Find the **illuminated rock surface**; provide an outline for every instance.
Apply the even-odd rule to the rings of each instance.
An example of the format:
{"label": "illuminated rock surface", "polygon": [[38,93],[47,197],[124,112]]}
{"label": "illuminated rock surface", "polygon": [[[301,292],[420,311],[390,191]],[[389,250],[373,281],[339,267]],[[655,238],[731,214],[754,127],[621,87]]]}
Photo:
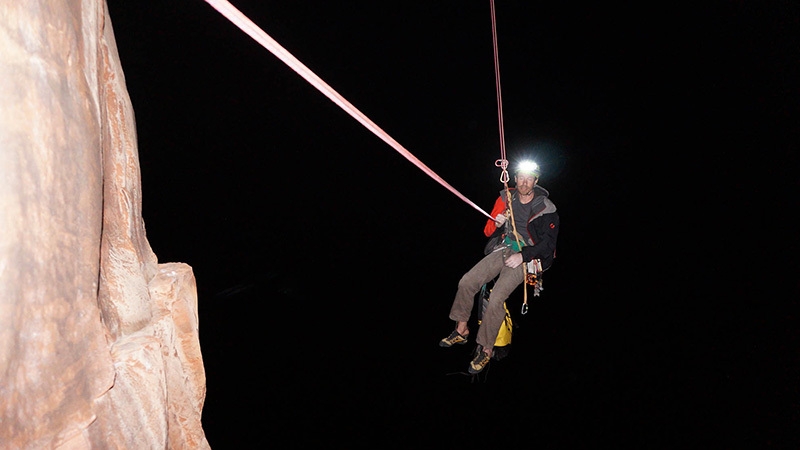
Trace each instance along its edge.
{"label": "illuminated rock surface", "polygon": [[182,263],[159,264],[147,240],[142,214],[142,193],[134,115],[116,47],[111,21],[104,0],[30,1],[0,3],[0,257],[0,449],[210,448],[200,423],[205,394],[205,375],[199,343],[196,287],[192,268]]}

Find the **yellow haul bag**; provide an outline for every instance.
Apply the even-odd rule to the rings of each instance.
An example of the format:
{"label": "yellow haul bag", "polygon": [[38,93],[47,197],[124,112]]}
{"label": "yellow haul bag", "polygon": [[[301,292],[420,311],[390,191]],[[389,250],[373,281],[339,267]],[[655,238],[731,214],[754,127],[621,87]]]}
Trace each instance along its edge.
{"label": "yellow haul bag", "polygon": [[[505,318],[499,329],[497,337],[495,341],[494,347],[503,347],[511,344],[513,327],[512,319],[506,304],[504,301]],[[488,303],[488,292],[487,290],[483,296],[482,294],[481,317]],[[480,324],[482,320],[478,320],[478,324]]]}
{"label": "yellow haul bag", "polygon": [[502,347],[511,344],[512,336],[512,320],[506,304],[504,303],[505,314],[505,319],[502,324],[499,330],[494,346],[497,347]]}

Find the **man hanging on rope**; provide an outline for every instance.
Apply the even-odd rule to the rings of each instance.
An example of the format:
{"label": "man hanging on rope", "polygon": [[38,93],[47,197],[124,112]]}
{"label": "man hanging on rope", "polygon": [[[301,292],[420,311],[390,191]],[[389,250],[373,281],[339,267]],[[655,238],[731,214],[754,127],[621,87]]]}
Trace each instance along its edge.
{"label": "man hanging on rope", "polygon": [[515,188],[506,187],[500,194],[491,213],[494,220],[487,220],[484,233],[490,240],[485,257],[475,264],[461,279],[448,317],[456,322],[455,330],[447,337],[441,340],[439,346],[446,347],[467,343],[470,332],[468,326],[476,295],[483,285],[497,278],[490,293],[488,304],[479,325],[476,340],[478,348],[468,370],[472,374],[480,373],[490,361],[495,341],[506,314],[504,303],[510,295],[527,277],[526,268],[536,266],[542,268],[534,277],[551,266],[555,257],[556,244],[559,227],[559,217],[554,203],[548,198],[550,192],[538,185],[540,170],[536,163],[527,161],[517,164],[515,171]]}

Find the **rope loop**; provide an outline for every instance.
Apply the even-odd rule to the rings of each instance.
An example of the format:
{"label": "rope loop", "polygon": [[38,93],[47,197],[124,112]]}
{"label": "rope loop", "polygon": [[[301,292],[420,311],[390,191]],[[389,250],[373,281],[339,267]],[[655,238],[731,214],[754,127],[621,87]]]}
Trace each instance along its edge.
{"label": "rope loop", "polygon": [[495,161],[495,166],[502,169],[500,180],[504,185],[511,179],[507,170],[508,164],[508,160],[504,159],[499,159]]}
{"label": "rope loop", "polygon": [[508,166],[508,160],[504,159],[499,159],[495,161],[495,166],[498,167],[503,168],[501,169],[506,170]]}

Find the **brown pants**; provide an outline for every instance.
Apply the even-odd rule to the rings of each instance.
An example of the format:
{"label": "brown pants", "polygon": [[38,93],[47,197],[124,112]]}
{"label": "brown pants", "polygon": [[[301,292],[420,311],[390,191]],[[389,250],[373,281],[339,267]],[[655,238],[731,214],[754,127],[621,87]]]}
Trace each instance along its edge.
{"label": "brown pants", "polygon": [[449,318],[455,321],[469,321],[474,304],[476,295],[483,285],[497,277],[490,294],[487,307],[483,315],[477,336],[476,342],[486,348],[493,348],[500,327],[505,318],[504,302],[524,280],[524,263],[514,269],[507,267],[504,263],[505,259],[517,252],[505,247],[503,247],[487,255],[477,263],[459,280],[457,293],[451,308]]}

